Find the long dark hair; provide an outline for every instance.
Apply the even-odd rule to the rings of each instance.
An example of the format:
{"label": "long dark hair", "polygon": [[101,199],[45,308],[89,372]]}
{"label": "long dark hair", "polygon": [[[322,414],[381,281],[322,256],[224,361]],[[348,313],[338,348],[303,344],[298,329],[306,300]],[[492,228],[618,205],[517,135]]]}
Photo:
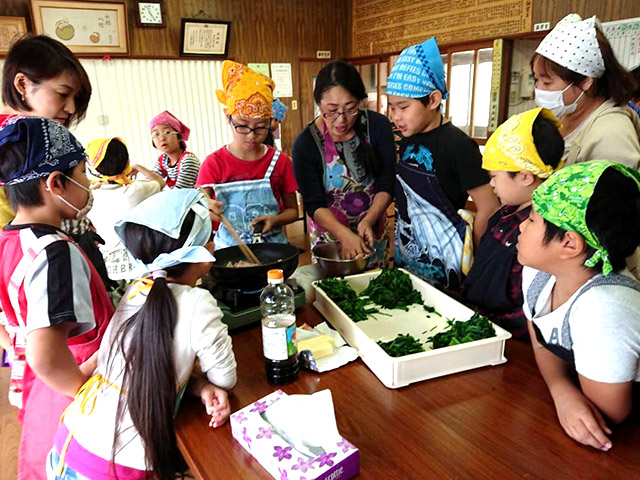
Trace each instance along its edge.
{"label": "long dark hair", "polygon": [[[602,76],[594,79],[593,86],[584,93],[593,97],[600,97],[613,100],[616,105],[625,105],[631,98],[637,86],[633,75],[624,68],[618,61],[607,38],[600,29],[596,27],[596,39],[603,58],[605,70]],[[538,59],[540,67],[544,72],[551,72],[567,82],[579,86],[587,77],[564,67],[553,61],[535,52],[531,60],[530,65],[533,72],[533,63]]]}
{"label": "long dark hair", "polygon": [[[318,72],[314,89],[314,100],[319,106],[325,92],[334,87],[341,87],[348,91],[351,95],[360,101],[362,101],[368,98],[364,84],[360,75],[354,66],[343,60],[338,59],[328,63]],[[369,143],[368,136],[368,123],[363,116],[368,114],[365,112],[360,112],[354,125],[354,130],[360,141],[360,144],[355,152],[357,158],[362,164],[368,174],[378,175],[382,169],[382,165],[376,152]]]}
{"label": "long dark hair", "polygon": [[69,117],[69,126],[81,121],[85,117],[91,95],[92,89],[87,73],[75,55],[63,43],[44,35],[30,35],[14,43],[8,53],[3,66],[2,91],[2,99],[3,103],[19,111],[31,111],[31,109],[14,86],[14,78],[19,73],[23,73],[29,80],[35,84],[54,78],[65,72],[71,73],[77,80],[80,87],[75,99],[75,112]]}
{"label": "long dark hair", "polygon": [[[109,351],[109,371],[117,352],[124,358],[122,390],[127,393],[119,396],[111,462],[115,465],[116,443],[121,432],[119,426],[124,412],[125,402],[134,425],[143,441],[147,465],[154,471],[154,478],[173,479],[176,473],[184,470],[184,465],[177,449],[173,422],[176,400],[176,379],[173,358],[173,340],[177,317],[177,304],[165,278],[156,278],[142,307],[122,324],[113,335],[114,340]],[[146,263],[151,263],[159,254],[171,252],[183,246],[193,225],[195,215],[192,211],[186,216],[178,240],[146,227],[132,222],[125,225],[125,244],[132,255]],[[181,264],[167,269],[168,276],[180,276],[185,270],[188,264]]]}

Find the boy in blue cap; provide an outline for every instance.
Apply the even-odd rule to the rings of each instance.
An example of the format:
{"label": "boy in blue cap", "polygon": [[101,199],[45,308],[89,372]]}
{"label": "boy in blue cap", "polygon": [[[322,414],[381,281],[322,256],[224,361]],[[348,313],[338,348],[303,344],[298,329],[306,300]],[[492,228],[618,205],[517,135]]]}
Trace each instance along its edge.
{"label": "boy in blue cap", "polygon": [[[388,78],[387,91],[391,118],[403,136],[396,178],[395,263],[434,283],[453,289],[459,287],[472,262],[473,244],[477,245],[485,230],[489,218],[500,205],[489,183],[491,179],[482,168],[482,156],[476,143],[444,117],[441,111],[442,101],[448,97],[442,60],[434,37],[423,43],[409,47],[401,53]],[[463,209],[470,195],[478,210],[472,227],[472,216]]]}

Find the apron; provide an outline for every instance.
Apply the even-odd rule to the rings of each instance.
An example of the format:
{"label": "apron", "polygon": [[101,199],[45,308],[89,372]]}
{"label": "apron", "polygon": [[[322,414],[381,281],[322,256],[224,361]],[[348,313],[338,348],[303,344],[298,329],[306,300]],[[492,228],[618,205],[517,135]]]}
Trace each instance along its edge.
{"label": "apron", "polygon": [[[159,161],[159,167],[165,180],[166,185],[170,188],[174,188],[176,184],[180,174],[180,168],[182,159],[184,155],[189,152],[185,150],[180,156],[176,165],[176,179],[171,179],[164,165],[163,158],[167,154],[161,154]],[[169,159],[166,160],[169,162]]]}
{"label": "apron", "polygon": [[[322,140],[316,137],[313,123],[310,127],[324,162],[324,169],[323,180],[327,201],[327,207],[338,221],[352,231],[356,233],[358,224],[366,215],[376,193],[374,178],[372,174],[368,174],[364,180],[357,181],[346,166],[345,161],[341,158],[333,141],[325,128]],[[389,236],[387,225],[387,216],[384,212],[373,227],[374,240],[373,245],[374,252],[369,260],[367,268],[385,268],[388,263],[388,253],[387,249]],[[314,222],[312,218],[308,217],[309,232],[311,248],[323,243],[338,242],[337,238]]]}
{"label": "apron", "polygon": [[[431,152],[425,147],[419,144],[417,149],[407,148],[397,166],[396,185],[395,263],[426,280],[434,281],[450,288],[456,288],[461,285],[466,269],[463,264],[469,264],[469,258],[472,246],[472,226],[457,211],[442,189],[433,166]],[[424,169],[407,163],[408,158],[424,165]]]}
{"label": "apron", "polygon": [[[615,273],[605,276],[600,276],[581,289],[572,301],[567,310],[562,324],[559,344],[547,342],[535,321],[532,322],[536,338],[540,344],[546,348],[552,353],[571,364],[575,366],[575,360],[572,348],[572,339],[570,329],[570,314],[573,306],[581,295],[592,288],[603,285],[615,285],[633,289],[640,293],[640,283],[633,279],[625,275]],[[536,316],[535,308],[541,294],[551,277],[549,273],[540,270],[535,276],[527,292],[527,303],[531,311],[532,319]]]}
{"label": "apron", "polygon": [[[241,239],[247,244],[253,243],[253,231],[250,223],[257,217],[268,215],[278,215],[281,211],[271,186],[270,178],[281,152],[277,149],[263,179],[239,181],[213,185],[203,185],[203,187],[212,187],[217,200],[223,202],[223,213],[230,223],[236,230]],[[236,245],[236,241],[224,225],[220,224],[214,239],[215,250]],[[263,236],[263,241],[271,243],[287,243],[287,239],[280,227]]]}
{"label": "apron", "polygon": [[[40,238],[35,246],[26,253],[13,272],[9,286],[9,294],[18,325],[8,325],[8,333],[15,342],[15,347],[12,365],[9,395],[10,403],[20,408],[19,417],[23,425],[19,450],[18,479],[45,479],[45,459],[51,447],[60,416],[73,399],[50,388],[31,371],[26,362],[25,348],[26,344],[26,325],[19,306],[18,295],[29,267],[38,254],[55,241],[66,241],[72,243],[69,238],[59,234],[49,234]],[[77,363],[81,364],[97,351],[109,321],[104,321],[92,330],[69,340],[68,347]],[[96,318],[110,319],[113,312],[113,308],[104,288],[100,292],[101,282],[93,281],[91,289],[92,298],[102,295],[102,302],[105,312],[94,312]],[[98,273],[83,253],[91,272],[91,278],[99,278]]]}

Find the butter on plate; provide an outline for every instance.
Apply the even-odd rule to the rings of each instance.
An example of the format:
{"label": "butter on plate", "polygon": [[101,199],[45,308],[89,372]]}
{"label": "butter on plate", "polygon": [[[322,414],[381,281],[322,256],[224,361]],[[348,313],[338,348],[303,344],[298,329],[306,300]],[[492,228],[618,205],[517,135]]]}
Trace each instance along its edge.
{"label": "butter on plate", "polygon": [[310,350],[315,360],[326,357],[333,354],[335,350],[335,343],[334,339],[327,335],[321,335],[298,341],[298,351]]}

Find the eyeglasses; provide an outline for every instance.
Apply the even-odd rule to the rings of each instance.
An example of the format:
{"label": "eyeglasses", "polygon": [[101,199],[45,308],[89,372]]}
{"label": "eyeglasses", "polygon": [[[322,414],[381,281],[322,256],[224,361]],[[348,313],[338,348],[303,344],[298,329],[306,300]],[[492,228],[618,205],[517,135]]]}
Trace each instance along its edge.
{"label": "eyeglasses", "polygon": [[152,132],[151,135],[152,138],[158,138],[162,136],[168,136],[173,134],[177,134],[180,132],[165,130],[167,131],[159,132]]}
{"label": "eyeglasses", "polygon": [[[261,127],[251,128],[246,125],[236,125],[230,117],[230,123],[234,128],[236,132],[240,134],[247,135],[253,132],[258,136],[264,135],[269,132],[270,128],[266,127]],[[269,120],[268,118],[264,120]]]}
{"label": "eyeglasses", "polygon": [[353,117],[359,114],[359,109],[358,107],[354,107],[352,108],[346,109],[342,112],[338,111],[334,111],[323,113],[322,114],[323,118],[333,119],[337,119],[338,117],[342,115],[346,117]]}

